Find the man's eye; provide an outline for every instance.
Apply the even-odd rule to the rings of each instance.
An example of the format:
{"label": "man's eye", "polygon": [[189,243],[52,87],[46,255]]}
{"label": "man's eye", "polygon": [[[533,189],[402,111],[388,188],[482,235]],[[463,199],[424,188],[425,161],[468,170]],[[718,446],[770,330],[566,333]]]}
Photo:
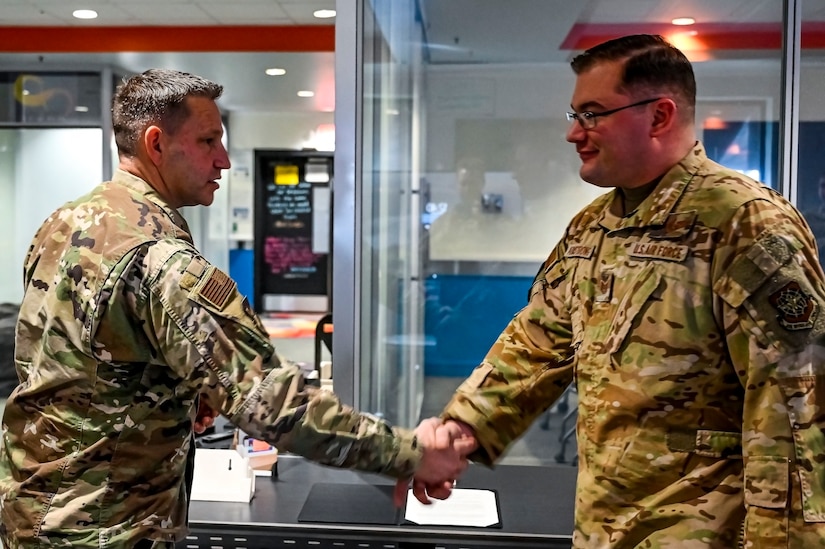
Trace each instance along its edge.
{"label": "man's eye", "polygon": [[585,119],[589,120],[594,118],[595,114],[594,113],[589,111],[586,111],[581,113],[578,115],[584,119]]}

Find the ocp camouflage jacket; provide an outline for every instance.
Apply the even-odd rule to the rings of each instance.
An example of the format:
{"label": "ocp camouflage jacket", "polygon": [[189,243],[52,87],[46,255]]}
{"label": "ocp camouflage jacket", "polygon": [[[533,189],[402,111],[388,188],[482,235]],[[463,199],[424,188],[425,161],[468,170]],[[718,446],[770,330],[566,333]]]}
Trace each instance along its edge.
{"label": "ocp camouflage jacket", "polygon": [[575,217],[533,283],[528,305],[518,313],[445,410],[444,416],[465,421],[475,428],[481,447],[474,459],[490,464],[573,382],[578,390],[577,436],[579,461],[574,540],[575,548],[726,549],[740,547],[773,549],[825,547],[825,289],[812,234],[798,212],[777,193],[739,173],[711,162],[700,144],[668,172],[635,212],[619,218],[608,211],[616,190],[598,198]]}
{"label": "ocp camouflage jacket", "polygon": [[25,263],[25,293],[17,326],[15,360],[21,382],[6,406],[0,459],[1,538],[6,547],[130,547],[137,539],[178,540],[185,534],[188,501],[185,472],[191,457],[193,420],[199,394],[246,432],[285,450],[328,464],[402,476],[410,475],[421,458],[412,434],[343,406],[332,393],[307,386],[297,366],[279,362],[264,327],[232,280],[201,257],[193,245],[185,220],[141,179],[119,170],[114,179],[55,212],[37,232]]}

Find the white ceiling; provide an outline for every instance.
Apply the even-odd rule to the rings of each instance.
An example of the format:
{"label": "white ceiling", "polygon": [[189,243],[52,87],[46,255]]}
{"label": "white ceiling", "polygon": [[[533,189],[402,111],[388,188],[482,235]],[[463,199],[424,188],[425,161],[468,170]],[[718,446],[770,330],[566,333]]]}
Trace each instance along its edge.
{"label": "white ceiling", "polygon": [[[564,61],[570,58],[572,52],[560,48],[561,42],[575,24],[609,24],[618,27],[642,24],[667,24],[676,17],[691,16],[700,24],[734,24],[781,23],[783,19],[783,2],[778,0],[476,0],[419,0],[423,14],[427,42],[429,46],[429,62],[433,64],[509,62],[540,63]],[[825,21],[825,0],[801,0],[803,22]]]}
{"label": "white ceiling", "polygon": [[[575,23],[663,23],[677,16],[691,15],[701,22],[746,23],[781,22],[783,6],[779,0],[419,0],[428,46],[428,62],[433,64],[470,63],[544,63],[569,59],[571,52],[560,49],[560,43]],[[99,63],[111,64],[130,72],[139,72],[152,67],[168,67],[195,73],[222,83],[226,89],[220,104],[227,110],[260,112],[289,112],[330,111],[334,106],[334,53],[188,53],[14,54],[0,52],[0,65],[31,67],[31,63],[45,66]],[[225,25],[331,25],[335,19],[315,19],[311,13],[318,9],[335,9],[335,0],[0,0],[0,26],[125,26],[204,25],[213,29]],[[825,21],[825,0],[806,0],[801,3],[804,21]],[[74,20],[70,11],[79,7],[94,9],[101,15],[93,21]],[[274,66],[285,68],[288,74],[278,77],[267,77],[263,70]],[[316,98],[297,98],[296,91],[304,89],[316,91]],[[385,6],[392,0],[381,0]]]}
{"label": "white ceiling", "polygon": [[[95,64],[107,64],[135,73],[154,67],[172,68],[198,74],[224,85],[224,94],[219,103],[225,110],[255,112],[324,112],[334,110],[334,52],[288,53],[284,52],[258,53],[149,53],[123,52],[84,54],[28,54],[0,52],[0,66],[30,69],[32,64],[46,67],[89,66]],[[335,0],[0,0],[0,26],[54,26],[77,27],[122,26],[186,26],[257,25],[274,26],[334,24],[335,19],[317,19],[312,15],[315,10],[335,8]],[[93,9],[99,13],[98,19],[85,21],[73,18],[71,12],[78,8]],[[265,75],[264,70],[271,67],[286,68],[286,75],[274,77]],[[301,98],[295,94],[300,90],[311,90],[317,92],[314,98]]]}
{"label": "white ceiling", "polygon": [[[329,24],[329,19],[317,19],[312,15],[315,10],[335,8],[335,0],[0,0],[0,25],[31,26],[106,26],[201,25],[298,25]],[[87,21],[72,18],[72,11],[79,8],[96,10],[99,15],[98,19]]]}

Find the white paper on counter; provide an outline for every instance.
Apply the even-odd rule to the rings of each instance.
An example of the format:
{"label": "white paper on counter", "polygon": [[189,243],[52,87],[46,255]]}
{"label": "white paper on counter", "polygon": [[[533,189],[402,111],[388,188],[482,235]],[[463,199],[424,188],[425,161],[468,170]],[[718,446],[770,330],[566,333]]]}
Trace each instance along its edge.
{"label": "white paper on counter", "polygon": [[496,493],[490,490],[474,489],[454,489],[447,500],[432,500],[431,505],[424,505],[415,498],[411,490],[408,491],[405,520],[420,525],[488,527],[500,524]]}

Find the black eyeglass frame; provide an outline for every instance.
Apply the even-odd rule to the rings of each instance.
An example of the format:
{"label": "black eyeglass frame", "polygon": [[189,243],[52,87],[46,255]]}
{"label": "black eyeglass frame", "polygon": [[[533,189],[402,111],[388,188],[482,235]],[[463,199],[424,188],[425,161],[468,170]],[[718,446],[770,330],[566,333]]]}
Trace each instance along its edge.
{"label": "black eyeglass frame", "polygon": [[657,97],[644,100],[620,107],[602,112],[584,111],[580,113],[572,112],[567,112],[566,115],[568,122],[576,121],[583,129],[587,130],[595,128],[597,124],[597,118],[611,115],[623,110],[652,103],[663,98]]}

